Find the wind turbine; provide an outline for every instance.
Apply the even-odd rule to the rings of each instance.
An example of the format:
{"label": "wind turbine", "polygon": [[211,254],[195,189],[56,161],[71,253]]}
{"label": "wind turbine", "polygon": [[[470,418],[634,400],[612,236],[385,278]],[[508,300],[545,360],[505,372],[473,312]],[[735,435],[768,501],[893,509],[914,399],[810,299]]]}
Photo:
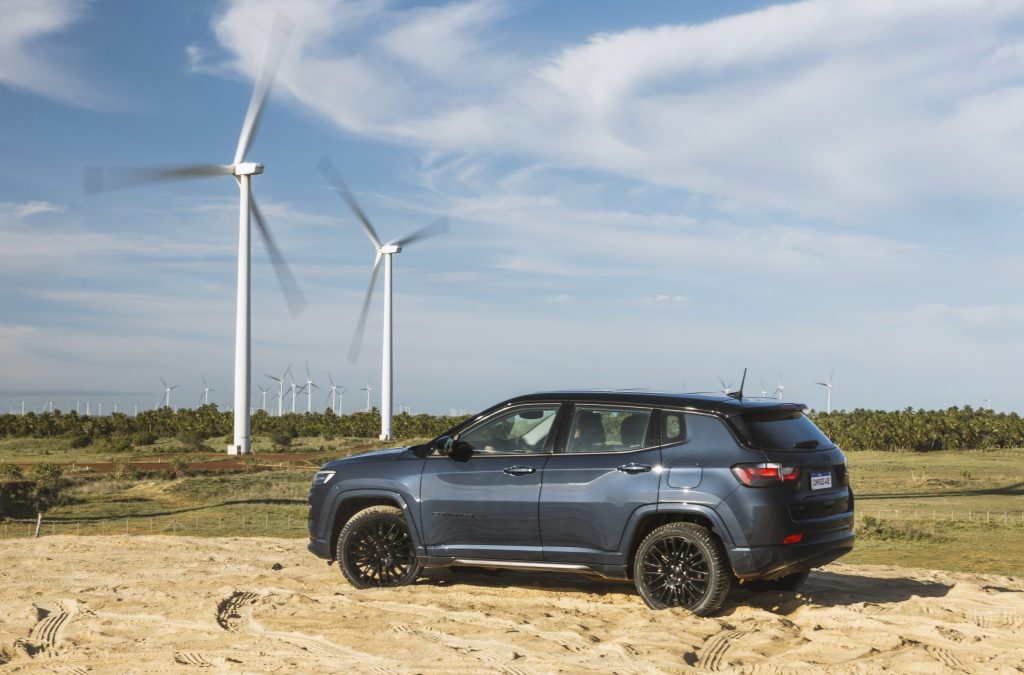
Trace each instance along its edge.
{"label": "wind turbine", "polygon": [[280,417],[283,413],[284,378],[289,374],[291,366],[290,364],[280,378],[267,374],[264,375],[267,377],[278,382],[278,392],[277,396],[278,404],[278,409],[277,416]]}
{"label": "wind turbine", "polygon": [[307,390],[307,412],[312,414],[312,391],[314,388],[321,389],[311,380],[308,362],[306,363],[307,381],[305,386]]}
{"label": "wind turbine", "polygon": [[762,399],[767,397],[767,391],[765,387],[763,378],[762,377],[761,395]]}
{"label": "wind turbine", "polygon": [[827,405],[826,412],[829,413],[831,412],[831,400],[832,380],[834,373],[834,369],[830,374],[826,382],[816,382],[815,384],[822,386],[826,388],[827,396]]}
{"label": "wind turbine", "polygon": [[773,393],[773,397],[777,395],[778,400],[783,400],[784,386],[781,372],[780,371],[777,389]]}
{"label": "wind turbine", "polygon": [[267,411],[267,394],[270,388],[259,385],[258,386],[261,392],[261,409],[265,414]]}
{"label": "wind turbine", "polygon": [[447,218],[442,218],[408,235],[382,243],[371,223],[343,181],[329,158],[323,157],[318,165],[319,169],[357,217],[375,250],[375,258],[368,288],[348,357],[349,363],[353,364],[357,361],[368,311],[382,258],[384,262],[384,294],[381,402],[381,440],[388,440],[392,438],[393,377],[392,373],[393,357],[392,326],[392,257],[413,242],[447,232],[449,227]]}
{"label": "wind turbine", "polygon": [[325,400],[325,404],[329,399],[331,402],[331,409],[334,414],[338,413],[337,405],[338,385],[334,382],[329,370],[328,372],[328,377],[331,384],[330,390],[326,399]]}
{"label": "wind turbine", "polygon": [[202,376],[203,386],[203,391],[201,397],[204,406],[209,404],[208,397],[209,392],[214,390],[208,386],[204,376]]}
{"label": "wind turbine", "polygon": [[371,407],[370,406],[370,397],[372,389],[369,382],[365,387],[360,389],[360,391],[366,391],[366,412],[370,412]]}
{"label": "wind turbine", "polygon": [[165,380],[160,376],[160,380],[163,385],[165,390],[164,397],[164,407],[171,408],[170,399],[170,392],[174,389],[180,385],[175,385],[171,386],[167,384]]}
{"label": "wind turbine", "polygon": [[719,380],[722,387],[722,393],[727,396],[731,393],[731,382],[727,385],[720,377]]}
{"label": "wind turbine", "polygon": [[234,403],[233,407],[234,427],[233,444],[227,448],[228,454],[249,454],[251,450],[250,422],[251,352],[251,218],[260,234],[293,314],[297,315],[305,305],[305,301],[268,229],[251,191],[252,177],[263,172],[263,164],[244,161],[254,139],[268,94],[283,56],[291,30],[289,23],[282,15],[278,15],[269,41],[261,74],[255,84],[243,122],[232,163],[227,165],[208,164],[146,169],[103,169],[96,167],[87,168],[85,174],[86,193],[159,181],[215,176],[234,176],[240,188],[235,353]]}

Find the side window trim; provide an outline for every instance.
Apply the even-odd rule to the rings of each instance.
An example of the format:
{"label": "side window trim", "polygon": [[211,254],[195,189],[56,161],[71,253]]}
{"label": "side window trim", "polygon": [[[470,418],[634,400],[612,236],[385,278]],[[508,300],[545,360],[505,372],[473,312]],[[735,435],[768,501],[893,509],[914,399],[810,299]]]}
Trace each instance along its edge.
{"label": "side window trim", "polygon": [[[567,403],[562,428],[560,428],[556,446],[553,450],[555,454],[574,455],[619,455],[652,450],[661,446],[652,443],[659,440],[660,435],[657,430],[658,409],[649,405],[626,403],[621,404],[600,402],[596,403],[580,402],[582,403]],[[616,410],[628,410],[632,409],[649,412],[648,426],[643,446],[639,448],[631,448],[619,450],[611,450],[580,452],[569,452],[567,448],[569,438],[578,408],[600,408]]]}
{"label": "side window trim", "polygon": [[[520,410],[544,407],[556,407],[555,416],[552,425],[552,432],[549,432],[543,449],[539,452],[527,454],[519,453],[474,453],[474,458],[504,457],[522,457],[548,455],[552,453],[552,441],[553,433],[561,423],[560,418],[567,404],[556,401],[541,401],[513,405],[495,410],[490,414],[480,419],[473,420],[452,437],[459,441],[463,434],[491,421],[498,416],[510,414]],[[449,458],[432,453],[426,458],[439,457],[445,460]]]}

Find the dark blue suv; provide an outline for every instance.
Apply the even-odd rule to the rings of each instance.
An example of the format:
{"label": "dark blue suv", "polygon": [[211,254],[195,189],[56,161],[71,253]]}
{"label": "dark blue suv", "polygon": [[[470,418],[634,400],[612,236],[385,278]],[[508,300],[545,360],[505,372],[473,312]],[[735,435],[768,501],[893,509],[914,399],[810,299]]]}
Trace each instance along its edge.
{"label": "dark blue suv", "polygon": [[425,567],[463,566],[588,573],[616,579],[632,579],[645,602],[654,609],[680,605],[701,616],[716,611],[734,581],[757,588],[796,590],[811,568],[826,564],[853,549],[853,498],[844,454],[803,414],[804,405],[730,396],[625,392],[556,392],[517,397],[490,408],[424,445],[372,452],[330,462],[315,475],[310,495],[309,549],[319,557],[337,561],[347,581],[360,588],[402,585],[413,582]]}

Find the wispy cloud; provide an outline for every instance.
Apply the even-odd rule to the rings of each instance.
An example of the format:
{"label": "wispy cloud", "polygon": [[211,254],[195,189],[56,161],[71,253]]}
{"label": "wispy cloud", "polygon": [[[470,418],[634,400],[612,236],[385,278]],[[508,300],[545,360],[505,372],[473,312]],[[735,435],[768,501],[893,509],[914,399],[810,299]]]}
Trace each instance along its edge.
{"label": "wispy cloud", "polygon": [[511,8],[492,1],[453,3],[429,9],[398,10],[379,4],[362,5],[360,15],[338,2],[277,3],[234,0],[216,24],[218,38],[237,58],[240,71],[257,73],[260,54],[250,37],[259,16],[266,25],[275,6],[298,16],[295,49],[281,77],[282,87],[302,103],[348,131],[409,142],[428,149],[480,156],[501,153],[558,166],[596,169],[707,195],[724,208],[768,208],[847,221],[871,219],[893,208],[927,209],[935,196],[1020,201],[1015,178],[1024,167],[1019,139],[1024,131],[1024,52],[1013,30],[1024,16],[1022,4],[997,0],[905,2],[820,0],[786,4],[698,25],[666,25],[593,35],[581,44],[564,45],[548,53],[524,54],[511,49],[502,21]]}
{"label": "wispy cloud", "polygon": [[68,58],[67,50],[59,46],[55,37],[78,22],[90,7],[91,2],[76,0],[9,0],[3,4],[3,19],[0,23],[0,83],[83,108],[106,108],[113,99],[94,83],[90,82],[68,64],[74,61]]}

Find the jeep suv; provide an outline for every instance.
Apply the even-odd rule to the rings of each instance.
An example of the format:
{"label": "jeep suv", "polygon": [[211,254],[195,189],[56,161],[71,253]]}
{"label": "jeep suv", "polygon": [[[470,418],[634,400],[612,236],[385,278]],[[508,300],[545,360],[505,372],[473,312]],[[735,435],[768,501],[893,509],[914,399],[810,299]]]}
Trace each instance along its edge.
{"label": "jeep suv", "polygon": [[371,452],[327,463],[314,477],[309,499],[309,551],[326,560],[336,560],[347,581],[359,588],[411,584],[424,568],[458,566],[589,573],[615,579],[632,579],[645,602],[654,609],[678,606],[703,616],[718,609],[734,580],[758,588],[795,590],[813,568],[834,560],[853,549],[853,501],[844,454],[802,413],[806,406],[782,401],[713,395],[624,392],[557,392],[519,396],[488,409],[423,445]]}

